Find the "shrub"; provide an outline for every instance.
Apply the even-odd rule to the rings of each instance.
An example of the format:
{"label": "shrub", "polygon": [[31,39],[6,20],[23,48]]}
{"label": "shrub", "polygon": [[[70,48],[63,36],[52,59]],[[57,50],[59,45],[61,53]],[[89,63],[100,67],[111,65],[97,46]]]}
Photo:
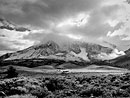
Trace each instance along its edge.
{"label": "shrub", "polygon": [[86,97],[90,97],[92,95],[98,97],[102,95],[103,93],[103,92],[100,88],[92,87],[93,88],[89,88],[80,92],[80,96],[84,97],[88,96]]}
{"label": "shrub", "polygon": [[7,73],[6,71],[7,75],[6,78],[11,78],[19,76],[18,75],[18,73],[17,73],[15,68],[12,66],[10,66],[7,71]]}
{"label": "shrub", "polygon": [[113,94],[113,96],[118,97],[129,97],[130,95],[127,91],[121,89],[117,89]]}
{"label": "shrub", "polygon": [[17,94],[22,95],[20,94],[24,94],[28,91],[24,88],[20,87],[14,87],[10,88],[10,89],[8,93],[8,95],[13,95]]}
{"label": "shrub", "polygon": [[112,96],[113,96],[111,92],[106,92],[103,94],[103,98],[112,98]]}
{"label": "shrub", "polygon": [[47,87],[49,91],[62,90],[65,88],[64,80],[63,82],[62,80],[57,78],[55,79],[56,78],[51,78],[48,82],[47,84],[46,82],[46,87]]}
{"label": "shrub", "polygon": [[32,90],[29,92],[33,95],[38,97],[39,98],[43,98],[47,96],[48,94],[49,96],[49,93],[47,89],[43,88],[37,88]]}

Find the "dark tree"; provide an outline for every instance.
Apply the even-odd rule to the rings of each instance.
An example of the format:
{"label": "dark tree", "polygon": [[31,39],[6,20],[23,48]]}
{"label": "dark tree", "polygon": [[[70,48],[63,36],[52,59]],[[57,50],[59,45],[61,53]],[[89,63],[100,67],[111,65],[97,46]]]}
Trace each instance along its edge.
{"label": "dark tree", "polygon": [[10,78],[17,77],[18,75],[18,73],[17,73],[15,68],[12,66],[10,66],[7,71],[6,74],[7,72],[7,76],[5,77]]}

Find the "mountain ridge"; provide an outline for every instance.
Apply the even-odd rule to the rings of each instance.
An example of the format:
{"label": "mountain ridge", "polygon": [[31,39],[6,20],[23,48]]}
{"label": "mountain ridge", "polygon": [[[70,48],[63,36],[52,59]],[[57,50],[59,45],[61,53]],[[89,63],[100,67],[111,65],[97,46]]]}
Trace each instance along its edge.
{"label": "mountain ridge", "polygon": [[[48,58],[55,59],[70,60],[68,59],[72,60],[81,61],[81,59],[86,61],[97,60],[103,60],[100,58],[104,58],[102,57],[105,56],[110,55],[113,51],[113,49],[99,45],[95,44],[88,43],[82,42],[76,42],[69,44],[71,45],[66,45],[64,44],[63,46],[58,44],[55,42],[50,40],[45,43],[40,44],[36,45],[30,47],[13,53],[9,53],[4,55],[0,57],[1,60],[9,60],[20,59],[24,59],[41,58]],[[99,56],[103,56],[101,57]]]}

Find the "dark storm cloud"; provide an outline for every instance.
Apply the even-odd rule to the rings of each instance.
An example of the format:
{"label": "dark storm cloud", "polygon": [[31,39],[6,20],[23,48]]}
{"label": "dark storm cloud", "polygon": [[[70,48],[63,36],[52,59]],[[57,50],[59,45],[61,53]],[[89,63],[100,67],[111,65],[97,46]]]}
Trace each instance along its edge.
{"label": "dark storm cloud", "polygon": [[[16,23],[19,24],[25,24],[29,25],[28,24],[36,26],[34,25],[41,25],[41,23],[43,24],[41,20],[43,18],[44,21],[44,18],[40,16],[44,13],[41,13],[40,9],[39,11],[40,6],[44,6],[44,4],[39,1],[41,0],[0,0],[0,15],[4,16],[5,17],[9,20],[11,20]],[[39,8],[36,7],[39,5]]]}
{"label": "dark storm cloud", "polygon": [[47,27],[49,22],[53,22],[60,21],[62,18],[70,16],[82,11],[89,11],[93,8],[97,7],[98,4],[100,4],[101,0],[0,0],[0,14],[3,15],[9,19],[13,20],[14,21],[19,24],[32,24],[30,25],[45,27],[43,26]]}

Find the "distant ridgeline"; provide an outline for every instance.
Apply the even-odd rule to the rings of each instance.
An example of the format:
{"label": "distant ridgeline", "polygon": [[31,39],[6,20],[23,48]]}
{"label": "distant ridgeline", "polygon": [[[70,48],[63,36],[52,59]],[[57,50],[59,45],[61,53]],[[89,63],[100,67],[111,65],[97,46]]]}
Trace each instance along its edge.
{"label": "distant ridgeline", "polygon": [[[82,42],[75,42],[70,44],[64,45],[59,45],[53,41],[48,41],[48,42],[41,44],[32,46],[23,50],[18,51],[13,53],[8,53],[0,57],[1,62],[1,66],[8,65],[14,65],[30,67],[42,66],[46,65],[47,66],[52,66],[55,68],[59,68],[59,66],[63,66],[64,63],[66,65],[65,68],[69,66],[74,65],[76,65],[76,67],[92,65],[91,64],[103,65],[107,65],[119,67],[124,68],[129,68],[128,64],[122,63],[130,60],[128,54],[122,56],[119,55],[121,54],[117,54],[115,53],[114,49],[95,44]],[[113,53],[115,55],[117,55],[118,58],[113,57]],[[126,52],[128,53],[128,51]],[[67,65],[68,63],[68,66]]]}

